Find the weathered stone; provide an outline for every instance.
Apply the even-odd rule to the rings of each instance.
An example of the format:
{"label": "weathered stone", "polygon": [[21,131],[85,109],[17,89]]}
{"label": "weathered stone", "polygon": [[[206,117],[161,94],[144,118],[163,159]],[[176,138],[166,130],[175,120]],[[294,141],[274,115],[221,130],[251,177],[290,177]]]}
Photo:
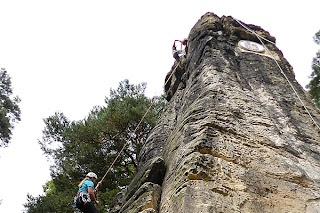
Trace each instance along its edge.
{"label": "weathered stone", "polygon": [[161,193],[161,189],[160,185],[149,182],[146,182],[137,190],[123,206],[120,212],[127,213],[148,212],[158,212],[158,210],[160,199]]}
{"label": "weathered stone", "polygon": [[119,212],[124,204],[125,200],[124,198],[127,191],[126,189],[125,189],[121,191],[116,195],[111,204],[111,212]]}
{"label": "weathered stone", "polygon": [[140,212],[138,213],[156,213],[156,211],[154,209],[150,208],[147,209]]}
{"label": "weathered stone", "polygon": [[[130,209],[142,208],[146,207],[151,208],[150,205],[152,205],[155,210],[158,210],[158,201],[160,201],[161,187],[166,169],[163,159],[159,157],[155,157],[144,163],[137,173],[136,173],[135,177],[128,187],[125,190],[118,193],[116,198],[113,201],[111,208],[111,213],[120,212],[138,212],[136,211],[131,211]],[[137,205],[129,205],[134,202]],[[152,195],[151,204],[149,201]],[[150,195],[150,190],[152,192]]]}
{"label": "weathered stone", "polygon": [[[159,207],[153,206],[151,211],[164,213],[193,212],[320,212],[320,131],[311,120],[276,64],[270,54],[274,56],[316,122],[320,124],[320,110],[315,107],[310,98],[300,85],[296,82],[293,69],[273,43],[265,43],[271,53],[258,53],[242,50],[237,44],[241,40],[259,41],[254,34],[241,27],[232,17],[220,17],[208,12],[193,27],[188,38],[188,52],[178,70],[165,89],[169,102],[158,124],[150,135],[139,156],[140,170],[127,191],[120,212],[140,212],[145,202],[144,197],[150,197],[150,193],[154,193],[154,189],[146,187],[148,180],[144,174],[155,177],[152,173],[158,171],[150,169],[155,159],[163,159],[162,167],[166,175],[157,181],[151,178],[156,185],[161,186],[161,201]],[[258,26],[248,25],[254,31],[265,38],[275,42],[275,38]],[[139,191],[139,196],[135,195]]]}

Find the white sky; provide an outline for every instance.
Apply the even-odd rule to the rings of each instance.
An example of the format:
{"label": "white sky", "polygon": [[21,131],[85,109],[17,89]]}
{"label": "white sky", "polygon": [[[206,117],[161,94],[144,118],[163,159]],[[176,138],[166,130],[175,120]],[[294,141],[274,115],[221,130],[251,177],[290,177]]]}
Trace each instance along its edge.
{"label": "white sky", "polygon": [[[42,120],[60,110],[70,119],[75,120],[83,119],[95,105],[103,105],[105,96],[108,96],[110,88],[117,88],[119,82],[127,78],[132,83],[147,82],[147,96],[161,95],[165,76],[170,69],[174,60],[171,54],[171,48],[174,40],[187,37],[191,29],[200,17],[210,10],[219,16],[230,15],[248,24],[259,25],[277,38],[277,45],[294,69],[298,82],[304,87],[309,81],[312,58],[320,47],[314,43],[312,37],[320,28],[320,0],[298,1],[281,1],[277,0],[261,1],[216,1],[212,0],[208,1],[162,1],[158,3],[154,1],[58,0],[53,1],[43,0],[0,0],[0,67],[6,68],[12,79],[14,94],[21,98],[22,121],[16,125],[12,141],[8,148],[0,150],[1,187],[0,197],[3,201],[0,207],[0,212],[21,212],[28,192],[35,196],[42,193],[42,187],[50,178],[49,166],[37,142],[41,138],[44,125]],[[107,170],[107,166],[101,170]]]}

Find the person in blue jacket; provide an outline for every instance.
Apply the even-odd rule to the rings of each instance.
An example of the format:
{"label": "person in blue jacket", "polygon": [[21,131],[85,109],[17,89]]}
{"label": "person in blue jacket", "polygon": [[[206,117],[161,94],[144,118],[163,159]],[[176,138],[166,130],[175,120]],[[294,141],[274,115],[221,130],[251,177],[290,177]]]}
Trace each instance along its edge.
{"label": "person in blue jacket", "polygon": [[86,213],[98,213],[97,209],[95,207],[94,203],[99,205],[99,201],[96,198],[94,189],[94,185],[95,185],[97,180],[97,176],[94,172],[89,172],[86,176],[86,178],[81,181],[79,185],[79,189],[76,197],[75,198],[75,203],[77,208]]}

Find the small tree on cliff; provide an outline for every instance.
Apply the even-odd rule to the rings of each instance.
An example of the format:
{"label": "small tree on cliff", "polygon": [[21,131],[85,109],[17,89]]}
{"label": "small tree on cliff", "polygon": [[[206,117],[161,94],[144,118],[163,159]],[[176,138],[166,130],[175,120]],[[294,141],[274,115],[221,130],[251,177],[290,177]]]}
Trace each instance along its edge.
{"label": "small tree on cliff", "polygon": [[136,158],[149,133],[156,124],[157,120],[164,105],[164,98],[153,97],[157,100],[154,106],[149,112],[134,135],[132,133],[148,108],[153,100],[145,96],[144,93],[146,86],[145,84],[131,85],[128,80],[120,82],[118,89],[110,91],[110,97],[106,98],[107,107],[95,107],[84,120],[76,121],[71,121],[62,113],[56,113],[48,118],[44,119],[45,127],[42,140],[40,142],[43,151],[54,160],[55,164],[52,166],[51,171],[52,180],[44,187],[45,195],[37,197],[28,196],[25,206],[28,213],[44,212],[72,212],[72,200],[76,193],[78,184],[88,171],[94,171],[101,178],[104,174],[130,136],[132,136],[131,140],[122,153],[107,176],[100,189],[100,198],[99,213],[107,209],[116,193],[120,191],[120,188],[129,184],[133,176],[137,163]]}
{"label": "small tree on cliff", "polygon": [[4,68],[1,68],[0,73],[0,141],[0,147],[5,146],[7,146],[10,141],[12,133],[11,130],[13,129],[14,125],[15,122],[20,121],[20,109],[18,105],[20,101],[20,100],[17,96],[15,97],[11,97],[13,93],[11,83],[11,79],[7,72]]}
{"label": "small tree on cliff", "polygon": [[[306,86],[309,91],[308,91],[312,98],[312,99],[316,105],[320,108],[320,50],[316,53],[316,57],[313,58],[312,70],[313,70],[311,74],[311,80],[307,86]],[[319,31],[315,34],[314,39],[315,43],[319,45],[320,45],[320,31]]]}

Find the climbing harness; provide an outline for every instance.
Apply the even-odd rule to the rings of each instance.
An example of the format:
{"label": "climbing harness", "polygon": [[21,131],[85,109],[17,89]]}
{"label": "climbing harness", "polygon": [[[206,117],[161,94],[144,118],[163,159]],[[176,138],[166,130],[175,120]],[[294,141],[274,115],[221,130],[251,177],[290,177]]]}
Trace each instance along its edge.
{"label": "climbing harness", "polygon": [[[97,191],[99,186],[103,183],[102,182],[105,178],[117,160],[122,152],[123,152],[125,148],[130,141],[132,137],[135,133],[142,122],[150,110],[154,103],[155,103],[156,99],[153,100],[153,101],[140,121],[133,132],[131,133],[129,138],[124,145],[112,163],[104,175],[95,188],[95,191]],[[172,76],[175,72],[180,63],[180,61],[179,61],[174,69],[171,73],[167,80],[165,82],[163,87],[165,87],[167,83],[168,83]]]}
{"label": "climbing harness", "polygon": [[275,45],[275,43],[265,38],[264,38],[256,33],[256,32],[252,30],[248,27],[243,24],[238,20],[235,18],[233,18],[233,19],[246,29],[251,32],[256,36],[267,51],[272,57],[272,58],[275,62],[279,69],[281,73],[285,78],[288,83],[294,92],[296,96],[299,100],[300,102],[303,106],[305,110],[313,122],[320,131],[320,128],[318,124],[316,122],[313,117],[308,110],[303,102],[295,89],[292,84],[289,80],[285,73],[283,71],[279,64],[271,52],[266,46],[262,40],[264,40]]}
{"label": "climbing harness", "polygon": [[91,201],[89,194],[85,191],[80,191],[82,192],[79,192],[75,198],[74,204],[75,203],[77,205],[81,205],[83,206],[89,202]]}

